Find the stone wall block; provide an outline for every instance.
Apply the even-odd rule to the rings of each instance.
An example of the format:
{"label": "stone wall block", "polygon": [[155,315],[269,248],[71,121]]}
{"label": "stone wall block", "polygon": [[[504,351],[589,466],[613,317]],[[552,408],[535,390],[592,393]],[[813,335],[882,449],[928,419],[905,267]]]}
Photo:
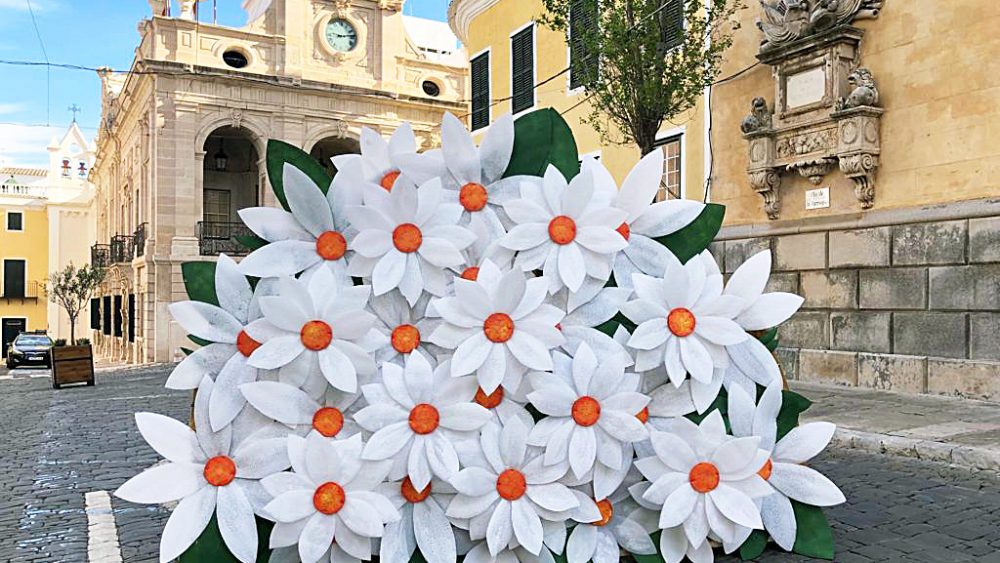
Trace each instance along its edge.
{"label": "stone wall block", "polygon": [[954,221],[897,225],[892,227],[892,265],[924,265],[959,264],[965,262],[966,239],[968,232],[968,223],[963,220]]}
{"label": "stone wall block", "polygon": [[732,273],[749,258],[761,251],[771,250],[771,238],[752,238],[748,239],[731,240],[725,241],[725,248],[724,273]]}
{"label": "stone wall block", "polygon": [[806,350],[799,350],[799,380],[853,386],[858,386],[858,354],[853,352]]}
{"label": "stone wall block", "polygon": [[827,232],[816,232],[774,237],[774,251],[775,259],[774,270],[779,271],[824,269],[827,264]]}
{"label": "stone wall block", "polygon": [[969,263],[1000,262],[1000,217],[969,219]]}
{"label": "stone wall block", "polygon": [[1000,311],[1000,264],[956,266],[930,268],[929,278],[930,288],[930,308],[946,310],[975,310]]}
{"label": "stone wall block", "polygon": [[890,262],[890,249],[891,227],[879,227],[875,228],[845,231],[830,231],[829,236],[829,264],[830,268],[855,267],[869,267],[888,266]]}
{"label": "stone wall block", "polygon": [[779,332],[780,343],[784,346],[796,348],[829,349],[829,313],[824,312],[800,311],[780,326]]}
{"label": "stone wall block", "polygon": [[887,353],[891,351],[891,312],[832,312],[831,317],[831,349],[838,350],[866,352],[883,352]]}
{"label": "stone wall block", "polygon": [[780,369],[787,380],[794,380],[798,379],[798,349],[778,347],[775,352]]}
{"label": "stone wall block", "polygon": [[803,272],[800,276],[800,283],[801,295],[805,298],[804,307],[809,308],[819,308],[848,309],[857,308],[858,280],[858,272],[854,270],[841,270],[837,271]]}
{"label": "stone wall block", "polygon": [[862,309],[924,309],[927,297],[927,270],[923,268],[879,268],[881,269],[863,270],[859,271],[859,304]]}
{"label": "stone wall block", "polygon": [[1000,313],[972,313],[970,317],[970,358],[978,360],[1000,360]]}
{"label": "stone wall block", "polygon": [[927,359],[923,357],[899,355],[860,353],[858,363],[858,386],[908,393],[925,393],[927,388]]}
{"label": "stone wall block", "polygon": [[965,358],[967,349],[966,315],[962,313],[934,312],[899,312],[893,314],[893,353],[950,358]]}
{"label": "stone wall block", "polygon": [[798,294],[800,290],[799,283],[799,274],[795,272],[779,273],[776,272],[771,274],[765,288],[765,292],[782,292]]}
{"label": "stone wall block", "polygon": [[725,254],[725,243],[722,241],[718,241],[710,244],[708,248],[709,251],[715,260],[721,272],[725,272],[724,264]]}
{"label": "stone wall block", "polygon": [[1000,399],[1000,363],[928,359],[928,392],[938,394],[959,396],[987,400],[995,400]]}

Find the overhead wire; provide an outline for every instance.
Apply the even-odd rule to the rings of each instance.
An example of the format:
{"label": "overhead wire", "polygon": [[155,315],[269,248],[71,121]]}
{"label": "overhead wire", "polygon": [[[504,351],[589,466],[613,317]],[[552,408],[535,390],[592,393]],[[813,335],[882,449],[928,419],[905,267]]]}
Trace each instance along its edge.
{"label": "overhead wire", "polygon": [[[27,6],[36,36],[38,40],[46,65],[49,65],[49,60],[43,39],[38,26],[31,1],[32,0],[26,0]],[[51,75],[50,68],[52,67],[46,66],[46,122],[48,125],[51,121]]]}

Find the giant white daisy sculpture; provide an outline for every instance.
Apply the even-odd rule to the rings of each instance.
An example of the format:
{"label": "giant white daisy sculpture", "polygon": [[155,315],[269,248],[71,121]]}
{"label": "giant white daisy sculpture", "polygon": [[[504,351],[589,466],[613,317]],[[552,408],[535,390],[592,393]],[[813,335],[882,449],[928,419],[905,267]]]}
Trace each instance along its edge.
{"label": "giant white daisy sculpture", "polygon": [[152,413],[137,413],[135,419],[140,432],[149,445],[167,460],[131,478],[115,491],[115,495],[127,501],[144,504],[159,504],[179,500],[162,533],[159,554],[161,563],[172,561],[186,551],[202,533],[214,514],[226,546],[242,563],[252,563],[256,560],[258,543],[254,501],[262,496],[258,489],[257,480],[282,470],[289,465],[284,439],[258,434],[252,434],[239,443],[234,443],[232,426],[226,426],[216,433],[211,430],[209,422],[209,405],[214,385],[210,378],[205,377],[199,386],[194,408],[196,431],[175,419]]}
{"label": "giant white daisy sculpture", "polygon": [[801,296],[782,292],[763,293],[770,275],[771,263],[771,255],[769,251],[762,251],[752,256],[735,271],[725,287],[724,294],[739,297],[743,306],[734,319],[744,330],[763,330],[777,326],[789,318],[800,308],[804,300]]}
{"label": "giant white daisy sculpture", "polygon": [[356,393],[348,393],[329,387],[325,390],[323,398],[318,401],[302,390],[286,383],[267,381],[259,381],[242,385],[240,390],[250,404],[262,414],[289,427],[298,433],[316,432],[327,438],[343,439],[360,432],[360,428],[354,423],[351,408],[361,396]]}
{"label": "giant white daisy sculpture", "polygon": [[408,563],[418,548],[421,555],[428,563],[454,563],[457,559],[457,545],[453,527],[444,511],[456,491],[444,480],[434,479],[424,488],[418,490],[408,476],[401,481],[388,482],[380,486],[379,491],[388,498],[401,514],[401,519],[387,525],[380,545],[379,560],[388,563]]}
{"label": "giant white daisy sculpture", "polygon": [[451,363],[451,375],[457,377],[475,373],[480,388],[488,395],[503,383],[508,390],[518,388],[524,373],[529,369],[543,371],[552,369],[551,349],[562,344],[563,338],[557,327],[564,313],[552,305],[545,304],[546,282],[541,278],[525,279],[525,274],[518,271],[503,272],[490,261],[485,261],[478,271],[475,281],[459,278],[454,280],[453,289],[454,295],[433,301],[432,305],[444,321],[430,336],[430,341],[446,349],[454,351]]}
{"label": "giant white daisy sculpture", "polygon": [[390,360],[402,364],[410,353],[418,351],[429,357],[435,357],[440,349],[428,343],[427,339],[439,323],[439,319],[426,317],[426,313],[431,297],[426,293],[411,307],[398,291],[392,291],[383,295],[372,298],[370,302],[370,308],[378,318],[377,329],[384,334],[387,344],[376,353],[376,361]]}
{"label": "giant white daisy sculpture", "polygon": [[476,383],[473,377],[451,378],[446,363],[435,369],[420,352],[413,352],[407,357],[405,368],[386,362],[382,367],[382,382],[364,386],[362,390],[369,404],[354,416],[358,424],[372,433],[362,456],[369,460],[394,459],[392,478],[400,478],[407,474],[416,488],[422,490],[429,484],[433,474],[447,481],[459,470],[459,460],[453,444],[458,434],[476,431],[490,419],[490,412],[472,401],[476,390]]}

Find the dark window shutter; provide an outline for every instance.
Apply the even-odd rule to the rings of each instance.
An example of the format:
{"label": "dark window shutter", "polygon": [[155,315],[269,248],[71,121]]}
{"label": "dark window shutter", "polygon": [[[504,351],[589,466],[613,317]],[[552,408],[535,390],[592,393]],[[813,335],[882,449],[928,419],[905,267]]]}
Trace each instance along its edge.
{"label": "dark window shutter", "polygon": [[100,298],[92,298],[90,301],[90,328],[93,330],[101,330],[100,302]]}
{"label": "dark window shutter", "polygon": [[102,299],[102,333],[105,335],[110,335],[112,323],[111,320],[111,312],[112,308],[111,301],[111,296],[104,296]]}
{"label": "dark window shutter", "polygon": [[574,0],[570,6],[569,29],[570,67],[570,88],[574,89],[584,85],[587,74],[596,70],[597,58],[591,53],[583,39],[588,30],[593,30],[598,23],[597,18],[597,0]]}
{"label": "dark window shutter", "polygon": [[471,126],[472,131],[489,126],[490,100],[489,63],[489,52],[485,52],[472,59],[471,66],[472,103]]}
{"label": "dark window shutter", "polygon": [[24,231],[23,218],[23,214],[19,212],[7,212],[7,230],[12,231]]}
{"label": "dark window shutter", "polygon": [[684,0],[668,0],[668,2],[660,13],[659,18],[663,48],[665,52],[678,46],[683,42],[684,36]]}
{"label": "dark window shutter", "polygon": [[119,337],[123,336],[123,325],[122,302],[122,296],[117,294],[114,298],[114,308],[113,312],[114,318],[114,336]]}
{"label": "dark window shutter", "polygon": [[512,81],[512,111],[516,113],[531,108],[534,104],[534,76],[533,29],[532,25],[514,35],[511,39]]}
{"label": "dark window shutter", "polygon": [[128,294],[128,329],[127,334],[129,342],[135,342],[135,334],[136,320],[135,316],[136,312],[135,305],[135,294]]}

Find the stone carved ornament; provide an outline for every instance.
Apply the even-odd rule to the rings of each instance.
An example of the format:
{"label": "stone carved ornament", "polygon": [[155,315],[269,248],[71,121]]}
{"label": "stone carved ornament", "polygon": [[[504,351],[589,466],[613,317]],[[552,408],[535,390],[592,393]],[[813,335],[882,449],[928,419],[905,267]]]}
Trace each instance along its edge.
{"label": "stone carved ornament", "polygon": [[883,5],[883,0],[759,0],[761,5],[761,16],[756,23],[765,36],[765,42],[762,50],[786,44],[855,20],[877,17]]}

